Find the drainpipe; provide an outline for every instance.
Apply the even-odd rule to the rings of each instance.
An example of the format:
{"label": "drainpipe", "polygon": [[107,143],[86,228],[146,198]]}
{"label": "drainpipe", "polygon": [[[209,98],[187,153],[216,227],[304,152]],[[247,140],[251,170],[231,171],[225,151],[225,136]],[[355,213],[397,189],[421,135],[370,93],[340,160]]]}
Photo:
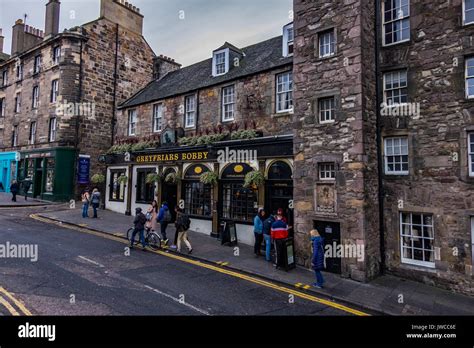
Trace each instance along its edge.
{"label": "drainpipe", "polygon": [[114,65],[114,76],[113,97],[112,123],[111,138],[111,146],[114,146],[115,128],[117,122],[116,117],[116,102],[117,98],[116,95],[117,91],[118,71],[118,58],[119,36],[119,24],[116,24],[115,50]]}
{"label": "drainpipe", "polygon": [[[73,184],[74,182],[73,191],[73,195],[76,195],[75,189],[76,190],[78,183],[77,176],[78,170],[79,148],[80,126],[80,115],[76,115],[75,130],[75,138],[74,142],[75,156],[75,164],[76,172],[74,173]],[[79,75],[78,98],[78,102],[82,102],[83,94],[83,37],[80,40],[80,56]]]}
{"label": "drainpipe", "polygon": [[380,31],[381,18],[380,17],[381,13],[380,0],[375,0],[375,8],[376,12],[375,17],[375,65],[376,87],[376,130],[378,173],[378,189],[379,211],[379,222],[380,244],[380,251],[381,255],[380,264],[380,275],[384,275],[386,263],[385,256],[385,230],[384,207],[384,199],[383,174],[382,133],[381,135],[381,119],[380,106],[382,102],[382,97],[380,91],[380,70],[379,47],[379,43],[381,42]]}

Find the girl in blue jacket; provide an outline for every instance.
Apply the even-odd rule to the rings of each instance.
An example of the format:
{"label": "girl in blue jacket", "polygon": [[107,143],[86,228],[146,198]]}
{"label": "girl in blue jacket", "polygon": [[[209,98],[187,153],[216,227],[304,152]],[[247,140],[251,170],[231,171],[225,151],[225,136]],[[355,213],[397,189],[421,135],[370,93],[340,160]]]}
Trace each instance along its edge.
{"label": "girl in blue jacket", "polygon": [[322,238],[317,230],[313,230],[310,232],[311,236],[311,240],[313,244],[313,248],[312,267],[314,269],[316,276],[316,283],[312,284],[317,288],[323,288],[324,280],[321,271],[324,270],[324,239]]}

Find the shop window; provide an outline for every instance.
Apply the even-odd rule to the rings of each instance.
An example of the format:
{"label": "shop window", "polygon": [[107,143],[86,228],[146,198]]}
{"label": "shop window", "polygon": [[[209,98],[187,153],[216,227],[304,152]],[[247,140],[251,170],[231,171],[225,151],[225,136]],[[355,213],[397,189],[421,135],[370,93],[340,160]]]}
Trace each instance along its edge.
{"label": "shop window", "polygon": [[409,175],[409,165],[408,161],[409,157],[408,148],[408,137],[396,137],[394,138],[385,138],[384,143],[385,174],[392,175]]}
{"label": "shop window", "polygon": [[126,185],[123,181],[119,182],[119,178],[126,175],[126,171],[124,170],[113,170],[111,171],[110,182],[110,201],[123,202],[124,202],[125,196],[125,189]]}
{"label": "shop window", "polygon": [[[31,181],[34,177],[35,167],[35,162],[33,159],[29,159],[26,163],[27,167],[27,172],[26,179],[30,179]],[[30,189],[29,193],[32,193],[33,191],[33,187],[30,187]]]}
{"label": "shop window", "polygon": [[409,0],[383,0],[383,45],[390,45],[410,40],[410,4]]}
{"label": "shop window", "polygon": [[155,200],[155,183],[146,183],[146,179],[149,174],[155,174],[156,170],[152,168],[148,169],[138,169],[137,172],[136,198],[136,203],[149,203]]}
{"label": "shop window", "polygon": [[257,212],[258,200],[258,196],[257,192],[243,187],[242,183],[224,183],[222,187],[223,203],[223,218],[246,222],[252,222]]}
{"label": "shop window", "polygon": [[403,212],[400,215],[400,221],[401,259],[403,263],[411,264],[433,268],[435,267],[434,256],[434,235],[433,216],[430,214],[407,213]]}
{"label": "shop window", "polygon": [[53,193],[54,188],[55,168],[55,159],[53,158],[47,158],[46,161],[46,174],[45,187],[44,191],[47,193]]}

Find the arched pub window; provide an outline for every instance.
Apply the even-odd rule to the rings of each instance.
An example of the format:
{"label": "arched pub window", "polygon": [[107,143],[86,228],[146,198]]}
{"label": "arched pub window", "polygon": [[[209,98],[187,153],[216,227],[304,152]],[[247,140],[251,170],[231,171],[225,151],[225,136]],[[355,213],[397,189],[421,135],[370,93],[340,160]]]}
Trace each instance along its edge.
{"label": "arched pub window", "polygon": [[185,173],[183,185],[183,193],[182,197],[184,197],[185,210],[188,215],[199,217],[210,218],[212,214],[212,203],[211,199],[212,193],[212,189],[211,185],[206,185],[200,182],[200,177],[203,173],[210,172],[209,168],[203,165],[197,164],[189,167]]}
{"label": "arched pub window", "polygon": [[221,186],[220,195],[222,218],[227,219],[231,219],[238,222],[252,223],[253,219],[257,213],[258,207],[258,190],[243,187],[246,174],[254,170],[253,168],[247,164],[242,163],[240,164],[232,164],[226,167],[223,172],[221,178]]}

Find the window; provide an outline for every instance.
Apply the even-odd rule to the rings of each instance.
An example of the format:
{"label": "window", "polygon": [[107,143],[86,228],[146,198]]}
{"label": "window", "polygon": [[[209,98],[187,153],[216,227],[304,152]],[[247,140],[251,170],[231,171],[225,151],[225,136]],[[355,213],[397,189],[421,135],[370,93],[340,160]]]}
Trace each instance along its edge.
{"label": "window", "polygon": [[17,93],[15,97],[15,113],[19,113],[21,110],[21,93]]}
{"label": "window", "polygon": [[2,73],[2,87],[5,87],[7,85],[8,81],[8,72],[9,71],[5,70]]}
{"label": "window", "polygon": [[136,135],[137,117],[137,110],[133,109],[135,110],[129,110],[128,113],[128,134],[129,136],[133,136]]}
{"label": "window", "polygon": [[235,86],[230,86],[222,89],[222,121],[225,122],[234,120],[235,102]]}
{"label": "window", "polygon": [[403,211],[400,215],[401,223],[400,229],[401,241],[401,257],[402,263],[412,264],[422,266],[434,268],[435,267],[434,256],[434,239],[433,216],[429,214],[404,213]]}
{"label": "window", "polygon": [[320,58],[324,58],[332,56],[335,54],[335,40],[334,29],[324,32],[320,33],[319,36],[319,56]]}
{"label": "window", "polygon": [[17,81],[21,81],[23,78],[23,64],[18,64],[16,68],[16,75]]}
{"label": "window", "polygon": [[243,188],[242,183],[225,183],[222,185],[223,209],[223,218],[237,220],[235,221],[252,222],[257,213],[258,201],[258,192],[249,189]]}
{"label": "window", "polygon": [[34,62],[34,69],[33,73],[36,74],[40,72],[41,66],[41,55],[39,55],[35,57]]}
{"label": "window", "polygon": [[471,217],[471,261],[472,261],[471,265],[474,265],[474,217]]}
{"label": "window", "polygon": [[206,185],[200,182],[196,181],[197,182],[185,182],[184,184],[185,210],[187,214],[192,215],[198,216],[211,217],[212,213],[211,206],[211,192],[212,190],[211,185]]}
{"label": "window", "polygon": [[124,170],[111,170],[111,174],[110,179],[111,179],[109,187],[110,189],[110,193],[109,197],[110,201],[123,202],[124,202],[125,194],[125,190],[126,184],[124,179],[118,179],[121,177],[125,177],[126,175],[126,171]]}
{"label": "window", "polygon": [[57,100],[59,95],[59,80],[54,80],[52,81],[51,98],[51,103],[56,103]]}
{"label": "window", "polygon": [[322,180],[335,180],[336,176],[335,165],[335,163],[321,163],[318,165],[319,179]]}
{"label": "window", "polygon": [[57,46],[53,48],[53,64],[55,65],[59,64],[60,59],[61,55],[61,47],[59,46]]}
{"label": "window", "polygon": [[34,88],[33,86],[32,103],[32,108],[34,109],[38,108],[39,102],[39,86],[35,86]]}
{"label": "window", "polygon": [[35,144],[36,134],[37,127],[37,123],[35,122],[31,122],[30,126],[29,143],[31,145]]}
{"label": "window", "polygon": [[0,98],[0,117],[5,117],[6,115],[6,103],[5,98]]}
{"label": "window", "polygon": [[469,176],[474,177],[474,133],[469,133],[468,136],[468,147],[469,165]]}
{"label": "window", "polygon": [[407,77],[407,70],[399,70],[401,71],[396,71],[383,74],[384,80],[384,102],[388,105],[394,105],[406,103],[408,102]]}
{"label": "window", "polygon": [[292,23],[290,24],[289,24],[283,28],[283,56],[285,57],[293,55],[294,47],[294,30],[293,23]]}
{"label": "window", "polygon": [[192,95],[190,96],[185,97],[185,128],[188,128],[195,127],[196,109],[196,95]]}
{"label": "window", "polygon": [[319,107],[319,119],[320,123],[331,123],[335,121],[335,98],[333,97],[330,97],[326,98],[321,98],[318,103]]}
{"label": "window", "polygon": [[138,169],[137,172],[136,196],[136,203],[149,203],[155,200],[155,183],[147,183],[146,177],[150,174],[155,174],[156,170],[153,168],[149,168],[147,169]]}
{"label": "window", "polygon": [[470,57],[466,59],[465,75],[466,83],[466,94],[467,98],[474,98],[474,57]]}
{"label": "window", "polygon": [[160,132],[162,129],[163,108],[163,104],[155,104],[153,107],[153,130],[156,134],[156,132]]}
{"label": "window", "polygon": [[463,21],[464,25],[474,23],[474,0],[464,0],[463,3]]}
{"label": "window", "polygon": [[55,168],[55,159],[53,158],[47,158],[46,161],[46,171],[45,190],[43,190],[47,193],[52,193],[54,188]]}
{"label": "window", "polygon": [[225,74],[229,71],[229,49],[225,49],[220,51],[214,52],[213,57],[213,75],[214,77],[219,76]]}
{"label": "window", "polygon": [[276,96],[276,101],[277,105],[276,108],[277,112],[287,112],[293,110],[293,92],[292,94],[293,89],[292,72],[287,72],[289,73],[285,73],[277,75],[276,80],[277,87],[276,90],[277,95]]}
{"label": "window", "polygon": [[383,0],[383,39],[384,45],[389,45],[410,40],[410,22],[409,17],[410,13],[409,8],[409,0]]}
{"label": "window", "polygon": [[384,143],[385,169],[385,174],[392,175],[409,175],[408,152],[408,138],[404,137],[397,137],[395,138],[386,138]]}
{"label": "window", "polygon": [[18,126],[14,126],[13,128],[12,139],[12,147],[14,147],[18,146]]}
{"label": "window", "polygon": [[57,119],[55,118],[51,118],[49,124],[49,142],[54,142],[56,141],[57,129]]}

